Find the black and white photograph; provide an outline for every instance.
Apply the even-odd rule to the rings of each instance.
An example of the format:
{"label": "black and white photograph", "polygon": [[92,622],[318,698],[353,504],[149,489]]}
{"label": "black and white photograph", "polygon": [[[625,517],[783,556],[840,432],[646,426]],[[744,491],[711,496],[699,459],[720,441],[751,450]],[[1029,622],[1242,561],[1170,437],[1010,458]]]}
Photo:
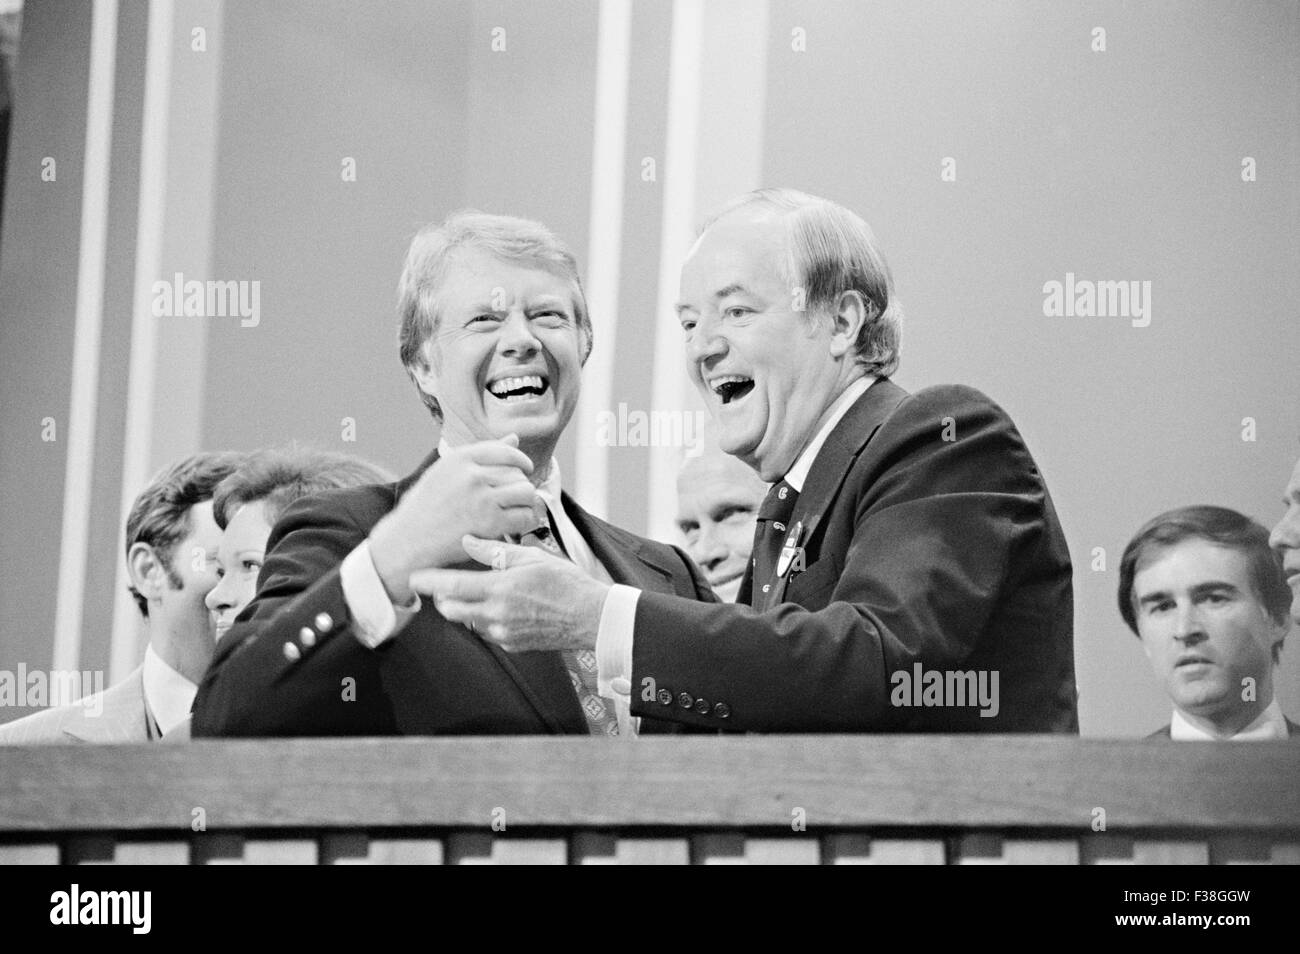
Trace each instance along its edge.
{"label": "black and white photograph", "polygon": [[[1175,0],[0,0],[0,865],[832,864],[1128,866],[1074,909],[1112,934],[1166,927],[1249,932],[1282,897],[1230,878],[1134,875],[1135,867],[1300,864],[1300,433],[1300,2]],[[182,876],[117,882],[100,875],[40,875],[39,904],[13,916],[49,928],[158,934]]]}

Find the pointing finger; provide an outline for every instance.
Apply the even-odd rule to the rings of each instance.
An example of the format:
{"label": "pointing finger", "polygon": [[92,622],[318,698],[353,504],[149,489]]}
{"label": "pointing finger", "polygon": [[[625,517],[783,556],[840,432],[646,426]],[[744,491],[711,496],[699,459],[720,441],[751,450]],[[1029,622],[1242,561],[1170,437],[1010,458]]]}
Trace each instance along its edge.
{"label": "pointing finger", "polygon": [[489,540],[467,534],[462,537],[462,545],[469,556],[476,561],[497,570],[502,570],[525,563],[534,562],[543,558],[543,552],[534,547],[529,547]]}
{"label": "pointing finger", "polygon": [[415,592],[431,596],[436,600],[445,600],[475,602],[482,602],[488,597],[494,581],[490,575],[478,571],[437,569],[424,569],[411,574],[408,584]]}

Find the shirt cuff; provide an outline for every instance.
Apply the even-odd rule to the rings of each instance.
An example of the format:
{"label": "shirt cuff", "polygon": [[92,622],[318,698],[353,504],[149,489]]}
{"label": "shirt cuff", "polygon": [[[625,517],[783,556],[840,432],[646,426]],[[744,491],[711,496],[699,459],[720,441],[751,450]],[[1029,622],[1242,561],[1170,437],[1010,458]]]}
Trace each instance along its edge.
{"label": "shirt cuff", "polygon": [[405,606],[397,606],[392,602],[373,562],[368,541],[362,541],[343,561],[340,567],[340,579],[344,597],[353,621],[353,632],[361,643],[371,649],[377,648],[402,629],[421,608],[421,601],[417,593]]}
{"label": "shirt cuff", "polygon": [[608,592],[603,606],[596,641],[598,691],[600,695],[610,697],[629,697],[631,692],[633,628],[640,589],[614,583]]}

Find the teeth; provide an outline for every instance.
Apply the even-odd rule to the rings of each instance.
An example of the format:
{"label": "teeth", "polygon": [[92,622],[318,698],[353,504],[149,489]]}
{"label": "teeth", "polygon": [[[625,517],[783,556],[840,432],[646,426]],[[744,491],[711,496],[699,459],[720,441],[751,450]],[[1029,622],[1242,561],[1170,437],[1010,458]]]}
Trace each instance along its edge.
{"label": "teeth", "polygon": [[730,383],[747,383],[752,380],[747,377],[739,375],[727,375],[713,379],[710,383],[711,389],[717,394],[723,386]]}
{"label": "teeth", "polygon": [[527,375],[500,379],[489,386],[490,392],[498,396],[504,395],[508,392],[527,387],[535,388],[540,390],[544,385],[540,375]]}

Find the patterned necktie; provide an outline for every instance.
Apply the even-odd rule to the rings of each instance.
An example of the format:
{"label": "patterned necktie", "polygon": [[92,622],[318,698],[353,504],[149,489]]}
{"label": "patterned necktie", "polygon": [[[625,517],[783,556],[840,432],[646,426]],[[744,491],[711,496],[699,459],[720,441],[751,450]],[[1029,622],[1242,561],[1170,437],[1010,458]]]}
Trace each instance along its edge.
{"label": "patterned necktie", "polygon": [[798,493],[783,479],[770,489],[759,511],[755,532],[755,540],[753,550],[753,573],[751,593],[751,605],[756,609],[764,608],[788,530],[787,525],[794,511]]}
{"label": "patterned necktie", "polygon": [[[618,721],[612,702],[604,699],[597,693],[597,662],[595,653],[590,650],[562,650],[561,654],[591,735],[608,736],[618,736]],[[549,512],[545,511],[545,523],[520,538],[521,545],[539,547],[561,558],[569,559],[558,540],[558,535],[553,532]]]}

